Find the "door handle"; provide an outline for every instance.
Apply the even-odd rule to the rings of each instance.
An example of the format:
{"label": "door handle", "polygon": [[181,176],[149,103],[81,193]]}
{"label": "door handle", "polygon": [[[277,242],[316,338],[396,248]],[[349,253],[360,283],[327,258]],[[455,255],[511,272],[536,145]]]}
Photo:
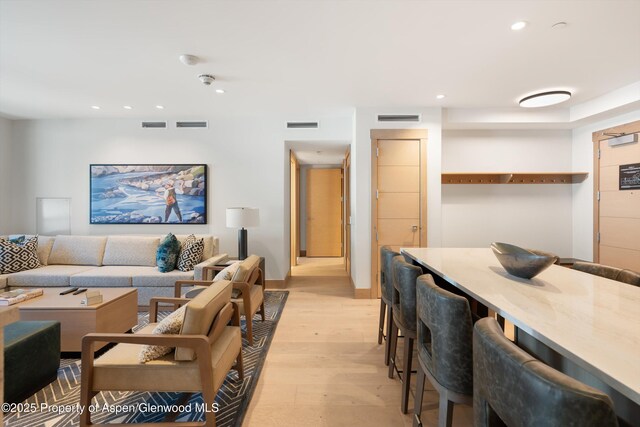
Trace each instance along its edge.
{"label": "door handle", "polygon": [[412,231],[415,232],[418,230],[418,226],[417,225],[413,225],[412,227]]}

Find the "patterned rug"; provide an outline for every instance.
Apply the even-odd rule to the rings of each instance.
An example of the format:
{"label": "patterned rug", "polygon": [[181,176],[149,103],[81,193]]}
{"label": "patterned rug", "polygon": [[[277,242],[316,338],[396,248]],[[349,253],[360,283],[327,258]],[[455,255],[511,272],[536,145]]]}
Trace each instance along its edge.
{"label": "patterned rug", "polygon": [[[216,397],[216,426],[221,427],[240,427],[251,398],[288,295],[288,291],[267,291],[265,295],[266,322],[258,320],[253,323],[254,347],[249,346],[244,336],[245,320],[241,319],[243,332],[243,359],[245,374],[243,382],[239,380],[236,371],[231,370]],[[22,403],[24,411],[12,413],[5,413],[5,427],[69,427],[79,425],[79,413],[81,370],[80,359],[62,359],[58,374],[58,379]],[[93,400],[93,405],[100,405],[100,412],[92,414],[92,421],[96,423],[126,423],[161,422],[167,413],[158,411],[158,407],[177,405],[181,394],[162,392],[101,392]],[[185,405],[186,412],[181,413],[176,421],[204,421],[203,404],[202,394],[195,393]],[[141,328],[148,323],[148,313],[139,313],[139,324],[134,330]],[[153,409],[145,413],[140,409]],[[168,313],[160,313],[161,318]],[[261,319],[258,313],[255,319]]]}

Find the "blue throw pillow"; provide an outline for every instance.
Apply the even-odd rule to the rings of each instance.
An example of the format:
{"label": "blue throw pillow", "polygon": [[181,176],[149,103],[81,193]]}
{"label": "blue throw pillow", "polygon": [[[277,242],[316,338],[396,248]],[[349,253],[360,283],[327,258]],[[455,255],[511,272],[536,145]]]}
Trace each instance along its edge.
{"label": "blue throw pillow", "polygon": [[25,241],[26,237],[25,235],[21,235],[19,236],[9,237],[9,241],[16,244],[23,244]]}
{"label": "blue throw pillow", "polygon": [[156,256],[156,260],[159,271],[165,273],[175,270],[181,245],[177,238],[170,232],[159,244]]}

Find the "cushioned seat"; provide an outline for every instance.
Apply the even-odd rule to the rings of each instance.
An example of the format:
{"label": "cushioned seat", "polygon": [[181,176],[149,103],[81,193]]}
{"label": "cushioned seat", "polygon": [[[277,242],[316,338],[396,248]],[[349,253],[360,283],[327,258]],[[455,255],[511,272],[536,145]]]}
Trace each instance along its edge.
{"label": "cushioned seat", "polygon": [[389,366],[390,350],[390,341],[388,337],[391,330],[392,320],[392,295],[394,287],[393,282],[392,263],[393,257],[401,255],[394,251],[388,246],[382,246],[380,249],[380,266],[381,264],[380,277],[381,295],[378,331],[378,344],[381,344],[384,334],[385,317],[386,319],[386,331],[387,337],[385,344],[385,355],[384,359],[385,365]]}
{"label": "cushioned seat", "polygon": [[70,285],[74,287],[132,287],[132,275],[136,274],[139,269],[145,267],[125,266],[104,266],[96,268],[78,273],[70,277]]}
{"label": "cushioned seat", "polygon": [[[229,281],[217,281],[190,300],[179,298],[155,298],[151,300],[150,324],[134,334],[88,334],[83,339],[82,365],[81,402],[80,426],[94,425],[88,408],[98,391],[152,391],[201,392],[205,403],[209,408],[214,405],[216,393],[233,367],[238,371],[239,380],[243,380],[242,345],[239,324],[239,314],[230,301],[232,286]],[[156,326],[158,307],[159,302],[185,305],[179,333],[165,334],[151,333]],[[158,349],[150,350],[158,359],[152,357],[141,363],[141,345],[167,347],[174,350],[163,356],[157,353]],[[112,342],[118,344],[96,360],[93,351],[96,342]],[[188,424],[194,426],[215,426],[215,413],[207,410],[204,422]]]}
{"label": "cushioned seat", "polygon": [[4,327],[4,396],[5,402],[20,402],[33,394],[56,379],[60,361],[60,323],[56,321],[18,321]]}
{"label": "cushioned seat", "polygon": [[403,383],[401,401],[401,409],[404,414],[408,412],[408,399],[409,395],[414,341],[417,335],[416,304],[416,280],[422,273],[422,268],[407,263],[402,256],[395,256],[392,261],[392,266],[394,278],[392,282],[394,286],[392,297],[392,313],[393,321],[390,333],[390,348],[389,377],[393,379],[393,373],[396,366],[396,351],[399,329],[404,334],[403,350],[403,364],[402,379]]}
{"label": "cushioned seat", "polygon": [[[94,362],[94,387],[98,389],[120,391],[135,390],[158,391],[172,391],[176,390],[196,392],[202,390],[198,361],[175,361],[175,350],[159,359],[144,363],[139,362],[140,345],[130,344],[120,344],[108,351]],[[227,367],[232,365],[241,346],[241,337],[239,327],[226,326],[211,348],[211,362],[213,369],[214,388],[218,389],[222,384],[229,370],[215,367]],[[152,323],[136,333],[142,334],[149,334],[157,324]]]}
{"label": "cushioned seat", "polygon": [[414,413],[414,427],[420,426],[425,378],[427,377],[439,394],[439,426],[451,426],[454,402],[472,405],[473,385],[472,333],[473,329],[473,319],[467,299],[441,288],[435,284],[430,274],[424,274],[417,279],[417,314],[418,366]]}
{"label": "cushioned seat", "polygon": [[611,400],[607,395],[596,389],[586,385],[540,362],[507,339],[494,318],[483,318],[476,323],[473,334],[473,371],[474,427],[501,427],[505,425],[512,427],[535,427],[539,426],[554,427],[576,426],[585,427],[614,427],[618,424]]}
{"label": "cushioned seat", "polygon": [[192,279],[194,274],[190,271],[184,272],[176,269],[165,273],[158,271],[157,267],[137,267],[136,273],[132,278],[132,285],[135,287],[170,287],[172,292],[174,288],[175,282],[179,280],[188,280]]}
{"label": "cushioned seat", "polygon": [[251,316],[256,313],[262,302],[264,297],[262,286],[253,285],[250,290],[250,306],[249,311],[245,310],[244,303],[243,299],[239,298],[233,300],[238,306],[241,315],[246,315],[248,312]]}
{"label": "cushioned seat", "polygon": [[11,274],[7,276],[7,285],[11,287],[65,287],[70,286],[70,276],[96,268],[92,266],[82,265],[48,265],[34,269]]}

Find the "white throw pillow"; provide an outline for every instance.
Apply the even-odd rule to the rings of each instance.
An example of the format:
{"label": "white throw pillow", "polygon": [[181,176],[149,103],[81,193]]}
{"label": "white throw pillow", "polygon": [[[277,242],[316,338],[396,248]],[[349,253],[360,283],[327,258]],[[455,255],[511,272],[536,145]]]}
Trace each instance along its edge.
{"label": "white throw pillow", "polygon": [[216,274],[217,275],[213,278],[213,282],[216,282],[222,280],[227,280],[231,281],[239,267],[240,263],[240,261],[232,263]]}

